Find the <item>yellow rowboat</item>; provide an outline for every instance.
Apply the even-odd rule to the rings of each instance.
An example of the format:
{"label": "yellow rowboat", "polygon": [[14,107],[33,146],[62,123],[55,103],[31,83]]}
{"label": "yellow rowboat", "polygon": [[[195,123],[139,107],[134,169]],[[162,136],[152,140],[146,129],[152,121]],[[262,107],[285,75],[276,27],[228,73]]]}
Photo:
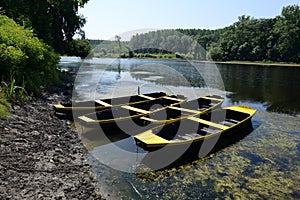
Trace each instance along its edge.
{"label": "yellow rowboat", "polygon": [[[149,151],[145,154],[135,170],[137,176],[143,179],[154,181],[161,175],[161,169],[170,169],[176,167],[176,174],[184,170],[186,166],[190,166],[190,163],[205,157],[207,158],[213,155],[216,155],[232,145],[240,141],[249,135],[253,131],[253,127],[251,123],[248,126],[244,127],[241,131],[237,132],[230,131],[229,134],[224,133],[218,138],[211,138],[210,141],[206,139],[205,143],[211,145],[208,147],[210,151],[206,151],[205,149],[205,145],[203,145],[203,141],[185,145],[176,146],[172,146],[164,148],[158,149],[155,151]],[[170,174],[168,173],[164,174],[167,178]],[[205,150],[204,155],[203,153],[202,147]],[[111,142],[114,141],[112,137]],[[153,171],[160,171],[157,173]],[[209,144],[212,141],[214,143]],[[149,173],[149,169],[150,171],[150,176]]]}
{"label": "yellow rowboat", "polygon": [[102,110],[116,106],[125,105],[130,105],[143,102],[152,101],[162,97],[167,96],[166,93],[162,92],[158,92],[154,93],[142,94],[137,95],[107,99],[100,99],[91,101],[77,102],[72,104],[71,102],[69,103],[62,103],[54,105],[55,114],[60,117],[62,118],[73,119],[73,112],[77,112],[76,113],[77,116],[82,115],[93,112]]}
{"label": "yellow rowboat", "polygon": [[219,107],[220,107],[224,100],[225,99],[221,97],[216,95],[207,95],[209,96],[205,96],[189,101],[183,103],[178,106],[169,106],[162,110],[158,110],[151,113],[142,117],[138,118],[135,119],[135,123],[145,126],[151,123],[155,124],[157,126],[161,124],[165,124],[169,123],[189,117],[198,115],[203,114]]}
{"label": "yellow rowboat", "polygon": [[147,150],[151,150],[158,149],[164,147],[174,147],[179,148],[179,146],[184,146],[188,148],[191,144],[200,143],[207,139],[215,138],[219,137],[224,134],[229,134],[238,130],[243,130],[243,127],[247,127],[251,123],[251,119],[255,113],[257,111],[247,106],[232,106],[221,109],[213,110],[204,114],[197,116],[193,116],[167,124],[167,125],[158,126],[154,128],[141,133],[135,136],[134,137],[137,145]]}
{"label": "yellow rowboat", "polygon": [[[161,109],[153,110],[148,114],[143,115],[144,112],[141,113],[141,116],[132,118],[128,117],[125,119],[109,120],[111,121],[92,120],[91,118],[81,117],[79,118],[81,126],[76,125],[81,128],[83,137],[91,137],[95,138],[103,136],[110,140],[111,142],[115,141],[115,137],[122,138],[130,137],[160,125],[169,123],[191,116],[196,116],[204,113],[216,108],[220,107],[224,99],[222,97],[213,95],[215,96],[206,96],[193,100],[179,104],[176,106],[172,106],[162,107]],[[108,113],[108,110],[104,112]]]}
{"label": "yellow rowboat", "polygon": [[136,118],[144,116],[156,111],[162,110],[169,106],[177,106],[186,101],[186,98],[180,95],[178,99],[175,95],[171,96],[165,96],[158,98],[154,100],[138,103],[127,105],[123,105],[116,107],[111,107],[113,108],[91,113],[78,117],[78,122],[82,125],[86,127],[99,127],[99,124],[105,124],[107,125],[112,124],[113,126],[109,127],[113,130],[116,122],[123,123]]}

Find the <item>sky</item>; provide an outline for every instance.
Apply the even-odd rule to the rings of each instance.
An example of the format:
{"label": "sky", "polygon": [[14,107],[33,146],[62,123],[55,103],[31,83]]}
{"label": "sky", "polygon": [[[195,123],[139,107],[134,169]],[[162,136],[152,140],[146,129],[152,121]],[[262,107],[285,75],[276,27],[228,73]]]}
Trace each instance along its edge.
{"label": "sky", "polygon": [[256,18],[272,18],[281,14],[281,11],[284,6],[297,4],[300,5],[300,0],[183,0],[179,1],[173,0],[90,0],[85,6],[79,10],[79,14],[83,15],[87,21],[83,29],[86,34],[86,38],[91,39],[114,39],[114,35],[120,35],[123,40],[129,40],[132,34],[147,32],[150,30],[173,28],[181,28],[212,29],[223,28],[232,24],[238,20],[238,16],[246,15]]}

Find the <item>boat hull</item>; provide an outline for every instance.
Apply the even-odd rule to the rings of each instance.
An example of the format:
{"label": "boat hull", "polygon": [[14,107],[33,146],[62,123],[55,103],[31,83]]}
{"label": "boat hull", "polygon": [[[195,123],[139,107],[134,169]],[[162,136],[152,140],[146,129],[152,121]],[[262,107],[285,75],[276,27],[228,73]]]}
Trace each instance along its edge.
{"label": "boat hull", "polygon": [[73,103],[69,102],[70,103],[65,103],[57,104],[53,106],[55,113],[59,118],[73,119],[73,113],[77,116],[79,116],[93,112],[98,111],[104,110],[113,107],[124,105],[132,105],[138,103],[146,102],[149,101],[154,100],[161,97],[166,96],[166,93],[160,92],[156,92],[158,93],[152,93],[136,95],[123,97],[119,97],[110,99],[103,99]]}
{"label": "boat hull", "polygon": [[[246,126],[241,129],[237,129],[223,134],[219,137],[215,145],[211,147],[209,151],[201,152],[203,147],[203,141],[195,142],[188,145],[188,143],[186,147],[182,146],[178,148],[178,146],[174,146],[166,147],[162,149],[158,150],[157,148],[153,149],[150,148],[150,151],[144,156],[136,170],[137,175],[147,179],[153,178],[153,171],[168,169],[180,166],[180,169],[185,169],[181,167],[192,162],[203,158],[207,158],[214,154],[216,154],[220,152],[243,139],[249,135],[253,131],[253,127],[251,121],[247,126]],[[151,172],[151,177],[144,174],[149,172]],[[210,142],[208,139],[206,142]]]}
{"label": "boat hull", "polygon": [[136,119],[143,116],[149,115],[154,112],[162,110],[169,106],[178,106],[187,100],[180,95],[178,99],[176,96],[165,96],[155,100],[139,103],[132,105],[125,105],[108,109],[101,111],[92,113],[78,117],[78,121],[81,125],[92,128],[96,128],[100,126],[110,126],[113,131],[114,124],[121,123],[126,123],[130,124],[131,120],[137,123]]}
{"label": "boat hull", "polygon": [[237,131],[242,131],[246,127],[248,127],[251,123],[251,118],[256,112],[254,109],[237,106],[234,106],[223,109],[215,110],[205,114],[203,114],[198,117],[192,117],[163,126],[159,129],[155,128],[142,133],[136,136],[135,137],[136,144],[146,150],[151,151],[166,147],[170,148],[180,148],[180,146],[188,148],[188,147],[203,143],[203,141],[212,140],[215,145],[219,137],[229,135]]}
{"label": "boat hull", "polygon": [[[148,113],[131,113],[129,112],[122,114],[123,110],[108,110],[104,113],[99,112],[99,115],[103,114],[103,117],[99,116],[99,117],[93,119],[89,118],[91,116],[83,116],[79,117],[80,124],[86,127],[93,128],[101,127],[105,132],[116,133],[120,132],[120,128],[128,133],[133,136],[146,130],[153,128],[162,124],[167,124],[190,116],[194,116],[202,114],[216,108],[220,107],[224,99],[220,96],[218,99],[214,98],[214,100],[208,99],[207,100],[207,96],[192,101],[186,102],[166,102],[162,104],[162,106],[155,110],[152,110]],[[143,110],[149,110],[152,106],[151,104],[143,108]],[[109,116],[107,121],[103,119],[106,119],[105,115]],[[198,108],[198,110],[191,110],[191,108]],[[173,103],[170,107],[170,103]]]}

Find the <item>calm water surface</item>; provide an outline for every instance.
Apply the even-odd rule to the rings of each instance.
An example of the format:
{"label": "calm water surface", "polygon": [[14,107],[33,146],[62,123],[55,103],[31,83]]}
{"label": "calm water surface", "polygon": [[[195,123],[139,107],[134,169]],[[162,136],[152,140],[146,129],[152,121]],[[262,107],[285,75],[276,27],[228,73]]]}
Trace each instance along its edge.
{"label": "calm water surface", "polygon": [[82,136],[83,141],[90,153],[90,159],[101,184],[101,189],[108,199],[223,199],[227,197],[234,199],[300,199],[300,95],[300,68],[292,67],[273,67],[230,65],[215,65],[207,63],[194,63],[170,61],[148,60],[93,59],[82,61],[76,58],[62,57],[61,64],[63,69],[70,70],[77,74],[74,99],[80,101],[84,100],[137,94],[139,85],[142,93],[157,91],[164,91],[170,94],[183,94],[192,99],[207,94],[218,94],[226,98],[222,106],[226,106],[234,104],[243,104],[254,108],[258,110],[252,120],[254,130],[242,139],[219,150],[213,154],[162,170],[144,173],[135,173],[142,162],[149,156],[148,152],[144,151],[136,146],[132,138],[116,139],[114,144],[109,143],[102,138],[91,138]]}

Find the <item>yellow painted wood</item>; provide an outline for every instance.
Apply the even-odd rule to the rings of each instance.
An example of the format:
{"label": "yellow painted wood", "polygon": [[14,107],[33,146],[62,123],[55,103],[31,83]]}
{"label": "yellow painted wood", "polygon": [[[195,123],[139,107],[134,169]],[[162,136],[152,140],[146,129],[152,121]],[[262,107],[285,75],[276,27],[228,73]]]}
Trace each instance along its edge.
{"label": "yellow painted wood", "polygon": [[55,107],[58,108],[64,108],[66,107],[61,104],[56,104]]}
{"label": "yellow painted wood", "polygon": [[112,107],[112,105],[100,100],[95,100],[95,102],[106,107]]}
{"label": "yellow painted wood", "polygon": [[85,116],[80,116],[77,118],[81,119],[81,120],[86,122],[89,123],[95,122],[96,121]]}
{"label": "yellow painted wood", "polygon": [[155,100],[157,98],[150,97],[146,95],[141,94],[137,96],[139,96],[145,98],[149,100]]}
{"label": "yellow painted wood", "polygon": [[151,118],[145,117],[144,117],[139,118],[146,121],[155,122],[159,121]]}
{"label": "yellow painted wood", "polygon": [[183,99],[174,98],[167,96],[163,96],[165,97],[161,97],[169,100],[177,101],[179,102],[182,101],[186,101]]}
{"label": "yellow painted wood", "polygon": [[178,107],[170,106],[168,108],[177,110],[184,111],[192,113],[197,114],[201,113],[201,111],[194,110],[182,108]]}
{"label": "yellow painted wood", "polygon": [[150,111],[145,110],[137,108],[130,106],[120,106],[123,108],[134,111],[145,114],[150,114]]}
{"label": "yellow painted wood", "polygon": [[206,96],[204,96],[200,98],[206,99],[219,101],[223,101],[223,99],[219,99]]}
{"label": "yellow painted wood", "polygon": [[219,124],[205,120],[199,118],[193,117],[189,117],[186,119],[189,119],[193,121],[194,121],[207,125],[217,128],[222,129],[220,130],[225,130],[230,128],[230,127]]}
{"label": "yellow painted wood", "polygon": [[136,138],[141,141],[145,143],[146,144],[154,145],[157,144],[167,144],[171,142],[167,140],[152,133],[152,130],[147,130],[149,131],[146,131],[142,133],[135,136],[135,138]]}
{"label": "yellow painted wood", "polygon": [[254,114],[255,114],[256,110],[246,106],[230,106],[230,107],[223,108],[225,109],[232,110],[240,112],[249,114],[249,116],[245,118],[245,119],[230,127],[205,120],[194,117],[187,117],[187,119],[191,120],[217,128],[222,130],[215,133],[204,136],[201,136],[193,138],[192,137],[189,139],[187,138],[183,140],[178,139],[172,140],[167,140],[154,134],[151,129],[140,134],[135,136],[136,139],[141,142],[148,147],[158,147],[168,145],[180,145],[203,140],[206,138],[214,137],[219,134],[222,134],[225,130],[230,129],[240,124],[245,122],[247,120],[251,119]]}
{"label": "yellow painted wood", "polygon": [[237,105],[239,106],[230,106],[225,109],[228,109],[240,112],[246,113],[252,116],[253,115],[255,114],[256,110],[251,108],[247,106],[241,105]]}

